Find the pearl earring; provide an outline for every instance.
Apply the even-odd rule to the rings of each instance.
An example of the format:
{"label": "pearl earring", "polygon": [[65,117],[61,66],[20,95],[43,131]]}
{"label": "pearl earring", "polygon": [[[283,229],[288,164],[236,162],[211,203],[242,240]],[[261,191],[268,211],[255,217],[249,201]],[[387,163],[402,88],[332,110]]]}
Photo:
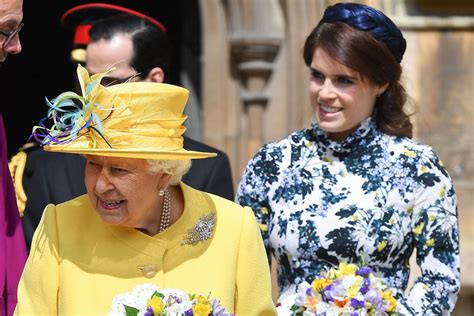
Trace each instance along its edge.
{"label": "pearl earring", "polygon": [[165,194],[165,190],[164,189],[160,189],[159,192],[159,196],[164,196]]}

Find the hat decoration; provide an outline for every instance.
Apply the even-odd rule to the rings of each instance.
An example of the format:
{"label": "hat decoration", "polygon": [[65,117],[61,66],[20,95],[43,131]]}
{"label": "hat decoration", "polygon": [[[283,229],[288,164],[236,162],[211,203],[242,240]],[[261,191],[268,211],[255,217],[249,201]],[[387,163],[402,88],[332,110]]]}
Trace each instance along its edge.
{"label": "hat decoration", "polygon": [[[117,157],[151,159],[190,159],[212,157],[217,155],[209,152],[188,151],[183,148],[183,135],[186,129],[183,124],[187,117],[183,113],[189,92],[183,88],[169,84],[146,82],[130,82],[106,87],[100,84],[101,79],[112,69],[105,72],[90,76],[85,68],[78,64],[77,72],[82,95],[71,92],[64,92],[51,101],[47,100],[48,112],[47,117],[41,120],[38,126],[33,127],[32,137],[42,145],[45,150],[68,153],[86,154]],[[52,127],[46,127],[46,121],[52,121]]]}
{"label": "hat decoration", "polygon": [[[77,73],[81,89],[82,96],[74,92],[70,91],[62,93],[51,101],[45,98],[48,109],[47,116],[40,121],[39,125],[34,127],[30,138],[34,138],[37,142],[43,145],[60,144],[66,144],[75,140],[86,133],[90,133],[93,143],[94,148],[97,144],[97,137],[102,138],[109,147],[112,147],[102,133],[103,127],[103,123],[110,115],[112,111],[116,109],[113,101],[111,107],[107,107],[97,102],[97,97],[109,93],[100,83],[101,79],[114,69],[112,68],[103,73],[99,73],[89,77],[87,70],[83,67],[79,65],[77,69]],[[53,124],[51,128],[47,128],[44,123],[48,120],[52,120]]]}

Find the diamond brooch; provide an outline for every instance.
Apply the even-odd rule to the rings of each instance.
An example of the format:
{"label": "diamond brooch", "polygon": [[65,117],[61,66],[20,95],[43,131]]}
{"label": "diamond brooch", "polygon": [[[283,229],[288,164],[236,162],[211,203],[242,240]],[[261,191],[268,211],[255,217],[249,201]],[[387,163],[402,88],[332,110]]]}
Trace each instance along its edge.
{"label": "diamond brooch", "polygon": [[215,223],[215,213],[211,213],[200,217],[196,223],[193,228],[189,229],[187,234],[180,244],[184,245],[195,245],[208,239],[211,238],[213,231]]}

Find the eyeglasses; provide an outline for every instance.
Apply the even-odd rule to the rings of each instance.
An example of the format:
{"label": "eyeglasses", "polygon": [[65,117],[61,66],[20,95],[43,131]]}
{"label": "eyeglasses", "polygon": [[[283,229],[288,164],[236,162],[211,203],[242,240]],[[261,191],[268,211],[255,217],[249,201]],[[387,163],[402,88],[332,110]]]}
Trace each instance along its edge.
{"label": "eyeglasses", "polygon": [[23,21],[16,29],[9,32],[4,31],[0,30],[0,35],[4,36],[5,38],[3,42],[2,47],[3,49],[8,46],[8,45],[16,35],[20,32],[24,25]]}

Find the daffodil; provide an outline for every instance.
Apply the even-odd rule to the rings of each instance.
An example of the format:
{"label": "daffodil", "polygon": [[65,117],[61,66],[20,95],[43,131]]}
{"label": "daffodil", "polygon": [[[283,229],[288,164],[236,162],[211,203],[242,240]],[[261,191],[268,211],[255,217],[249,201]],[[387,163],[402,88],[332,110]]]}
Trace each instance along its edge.
{"label": "daffodil", "polygon": [[196,304],[194,305],[192,309],[193,313],[194,316],[208,316],[212,311],[212,306],[209,300],[205,297],[201,295],[199,295],[196,300]]}
{"label": "daffodil", "polygon": [[383,291],[381,297],[382,295],[382,299],[386,300],[389,304],[387,310],[388,313],[394,312],[397,304],[396,300],[393,296],[391,291]]}
{"label": "daffodil", "polygon": [[342,275],[346,276],[351,275],[355,275],[357,268],[358,267],[354,264],[349,264],[342,262],[340,263],[339,264],[339,270],[341,271]]}
{"label": "daffodil", "polygon": [[153,295],[152,298],[147,300],[147,306],[151,308],[152,308],[154,315],[157,315],[161,314],[164,310],[164,303],[162,299],[157,295]]}
{"label": "daffodil", "polygon": [[333,283],[332,280],[324,278],[317,278],[315,279],[314,279],[311,285],[313,290],[316,292],[321,293],[324,288],[329,285]]}

